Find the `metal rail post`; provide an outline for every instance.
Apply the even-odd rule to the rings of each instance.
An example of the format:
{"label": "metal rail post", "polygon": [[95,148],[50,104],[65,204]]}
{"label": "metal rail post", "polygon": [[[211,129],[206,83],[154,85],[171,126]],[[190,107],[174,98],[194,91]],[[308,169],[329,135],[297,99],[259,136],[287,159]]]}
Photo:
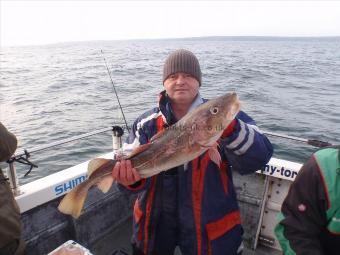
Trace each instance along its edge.
{"label": "metal rail post", "polygon": [[9,163],[9,168],[7,170],[7,176],[9,180],[10,184],[10,186],[14,194],[14,196],[16,196],[20,194],[20,188],[16,171],[13,160],[12,162]]}

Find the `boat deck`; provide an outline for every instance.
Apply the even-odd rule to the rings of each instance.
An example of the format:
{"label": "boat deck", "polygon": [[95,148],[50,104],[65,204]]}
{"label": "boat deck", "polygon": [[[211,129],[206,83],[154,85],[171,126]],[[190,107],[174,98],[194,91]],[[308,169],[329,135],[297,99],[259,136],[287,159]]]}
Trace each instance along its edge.
{"label": "boat deck", "polygon": [[[121,255],[128,255],[132,254],[132,250],[130,244],[130,240],[132,233],[132,218],[129,218],[119,227],[107,235],[93,246],[91,250],[93,254]],[[254,250],[246,248],[245,249],[242,255],[278,255],[282,254],[282,252],[260,245]],[[176,248],[175,255],[181,255],[179,248]]]}
{"label": "boat deck", "polygon": [[[47,254],[69,240],[73,240],[87,248],[95,255],[131,255],[130,243],[132,224],[132,213],[135,196],[120,192],[114,184],[106,195],[96,188],[91,189],[86,200],[82,215],[77,219],[61,213],[57,210],[57,206],[65,193],[85,179],[84,173],[86,172],[87,163],[85,162],[79,165],[22,186],[22,194],[16,198],[22,211],[22,219],[24,227],[23,236],[27,244],[27,255],[34,255]],[[288,162],[274,160],[265,167],[264,174],[262,172],[249,175],[242,176],[235,172],[233,178],[241,215],[241,220],[244,230],[243,238],[245,249],[243,255],[254,254],[264,255],[273,254],[281,254],[280,248],[273,232],[276,222],[276,215],[280,210],[281,204],[288,190],[292,178],[285,179],[281,173],[296,173],[299,166]],[[268,175],[269,169],[272,173],[280,176]],[[177,255],[181,254],[179,250],[175,250]]]}

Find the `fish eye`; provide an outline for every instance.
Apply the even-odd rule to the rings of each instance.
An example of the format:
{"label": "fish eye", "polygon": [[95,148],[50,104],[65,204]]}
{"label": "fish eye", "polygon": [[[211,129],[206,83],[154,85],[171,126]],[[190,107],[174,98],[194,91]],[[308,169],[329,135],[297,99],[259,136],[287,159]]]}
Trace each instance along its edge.
{"label": "fish eye", "polygon": [[216,115],[219,111],[218,107],[212,107],[210,110],[211,113],[215,115],[215,113]]}

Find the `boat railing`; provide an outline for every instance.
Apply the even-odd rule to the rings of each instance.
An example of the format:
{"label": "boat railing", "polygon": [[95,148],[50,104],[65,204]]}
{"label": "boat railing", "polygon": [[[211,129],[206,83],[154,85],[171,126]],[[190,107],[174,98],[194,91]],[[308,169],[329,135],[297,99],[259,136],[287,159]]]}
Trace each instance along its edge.
{"label": "boat railing", "polygon": [[20,150],[12,156],[8,162],[9,166],[7,170],[7,177],[9,181],[10,185],[15,196],[17,196],[21,194],[19,182],[15,166],[15,162],[19,162],[28,165],[32,168],[28,171],[37,166],[28,160],[28,159],[32,153],[49,149],[65,144],[86,138],[95,135],[110,131],[112,131],[112,145],[113,151],[119,150],[122,146],[122,142],[121,138],[124,132],[120,126],[112,126],[110,127],[104,128],[83,134],[75,136],[55,142],[47,144],[48,145],[38,146],[33,148],[28,151],[24,149]]}
{"label": "boat railing", "polygon": [[[118,126],[114,126],[94,131],[66,139],[43,146],[32,148],[29,152],[25,150],[20,151],[9,161],[8,176],[22,214],[31,209],[53,200],[65,194],[82,182],[87,178],[86,174],[88,161],[42,178],[21,186],[19,184],[14,165],[16,160],[21,157],[29,157],[30,153],[46,150],[54,147],[105,132],[112,131],[113,151],[101,156],[107,158],[114,158],[115,153],[122,147],[122,141],[123,129]],[[259,210],[259,216],[253,219],[256,223],[256,229],[252,243],[253,249],[260,243],[274,249],[281,250],[275,237],[273,229],[276,224],[276,214],[280,211],[282,202],[288,191],[290,185],[297,175],[301,167],[300,163],[275,158],[271,158],[266,166],[256,172],[258,177],[264,179],[261,194],[256,198],[244,193],[238,195],[238,201],[246,207],[251,207],[255,203]]]}

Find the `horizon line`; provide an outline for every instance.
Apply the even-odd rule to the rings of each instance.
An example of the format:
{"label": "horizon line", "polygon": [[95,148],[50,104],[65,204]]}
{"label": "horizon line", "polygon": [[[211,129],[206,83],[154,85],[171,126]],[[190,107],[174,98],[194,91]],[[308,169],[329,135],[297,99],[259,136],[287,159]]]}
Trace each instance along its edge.
{"label": "horizon line", "polygon": [[221,39],[225,38],[236,39],[240,38],[247,39],[245,38],[252,39],[256,38],[261,39],[340,39],[340,35],[333,35],[311,36],[283,36],[261,35],[236,35],[238,36],[229,35],[227,36],[223,35],[221,36],[217,35],[215,36],[197,36],[183,37],[161,38],[141,38],[119,39],[109,39],[87,40],[74,40],[68,41],[50,42],[44,43],[22,44],[16,44],[0,45],[0,48],[15,47],[23,47],[42,46],[46,46],[60,44],[76,43],[95,42],[107,42],[111,41],[115,42],[132,41],[146,41],[169,40],[187,40],[212,39]]}

